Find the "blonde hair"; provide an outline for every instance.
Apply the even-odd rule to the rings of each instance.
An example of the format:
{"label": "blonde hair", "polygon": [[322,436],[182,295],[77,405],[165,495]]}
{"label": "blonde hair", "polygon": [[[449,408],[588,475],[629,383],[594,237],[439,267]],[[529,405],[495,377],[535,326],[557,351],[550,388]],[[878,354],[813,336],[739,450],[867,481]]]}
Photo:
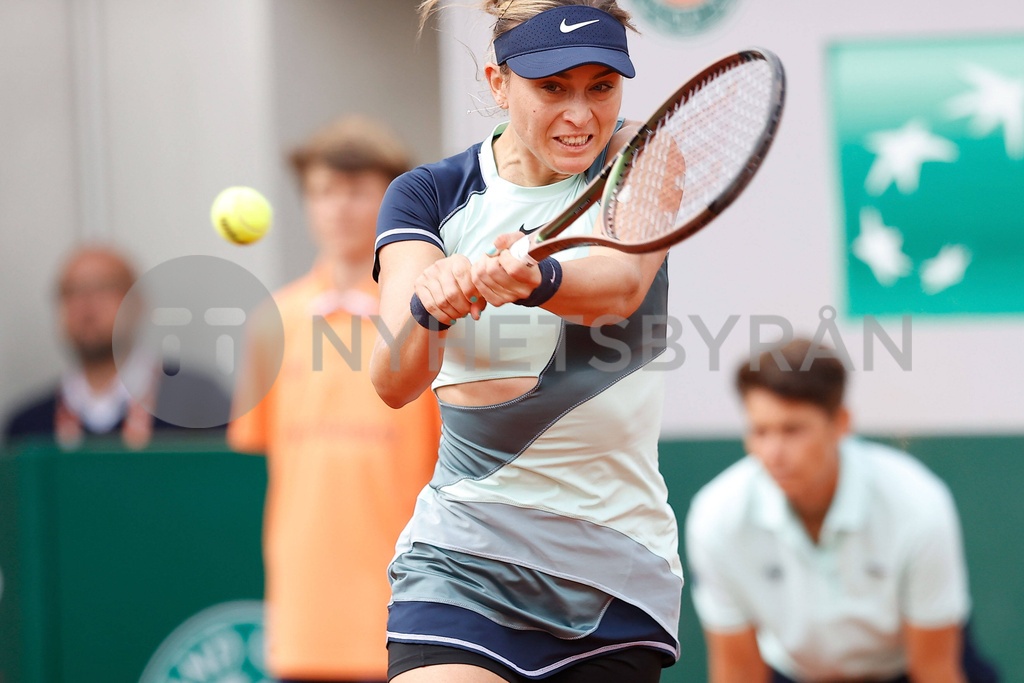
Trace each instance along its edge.
{"label": "blonde hair", "polygon": [[304,184],[306,171],[314,164],[321,163],[337,171],[356,173],[367,171],[378,172],[392,180],[411,168],[412,164],[409,152],[393,131],[383,124],[364,116],[354,115],[338,119],[315,132],[303,143],[289,153],[288,160],[300,184]]}
{"label": "blonde hair", "polygon": [[[588,6],[607,12],[629,29],[638,32],[627,11],[618,6],[616,0],[484,0],[475,5],[496,18],[493,29],[492,40],[518,25],[545,11],[566,6]],[[431,16],[441,10],[442,0],[422,0],[418,7],[421,31]]]}

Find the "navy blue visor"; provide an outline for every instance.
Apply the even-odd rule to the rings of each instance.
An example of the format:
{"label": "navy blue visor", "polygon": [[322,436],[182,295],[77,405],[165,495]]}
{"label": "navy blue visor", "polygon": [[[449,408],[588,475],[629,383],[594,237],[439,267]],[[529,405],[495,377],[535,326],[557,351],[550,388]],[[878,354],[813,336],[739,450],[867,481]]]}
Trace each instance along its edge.
{"label": "navy blue visor", "polygon": [[544,78],[586,64],[598,64],[606,66],[628,78],[635,77],[635,70],[628,54],[625,26],[611,15],[594,7],[571,5],[544,11],[497,37],[494,42],[495,57],[498,64],[507,64],[514,73],[528,79]]}

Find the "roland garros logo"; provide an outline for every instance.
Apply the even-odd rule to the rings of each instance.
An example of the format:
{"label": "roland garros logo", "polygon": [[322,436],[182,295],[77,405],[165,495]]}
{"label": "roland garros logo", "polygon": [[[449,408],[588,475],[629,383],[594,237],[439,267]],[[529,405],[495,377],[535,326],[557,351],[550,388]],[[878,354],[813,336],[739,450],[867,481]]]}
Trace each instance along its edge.
{"label": "roland garros logo", "polygon": [[263,602],[246,600],[221,603],[205,609],[188,619],[169,634],[151,658],[138,683],[269,683],[272,679],[266,668],[264,653]]}
{"label": "roland garros logo", "polygon": [[684,36],[702,33],[720,21],[738,0],[634,0],[634,5],[644,17],[656,27],[668,33]]}

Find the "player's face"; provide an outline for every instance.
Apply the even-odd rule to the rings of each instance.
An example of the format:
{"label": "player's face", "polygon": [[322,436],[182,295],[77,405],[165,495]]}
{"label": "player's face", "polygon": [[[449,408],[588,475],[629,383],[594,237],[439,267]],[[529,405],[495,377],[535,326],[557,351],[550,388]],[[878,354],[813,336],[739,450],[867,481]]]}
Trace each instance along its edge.
{"label": "player's face", "polygon": [[512,135],[516,154],[512,157],[520,166],[513,178],[524,185],[542,185],[585,171],[594,161],[613,135],[622,100],[622,76],[603,65],[584,65],[546,78],[526,79],[512,73],[501,79],[497,100],[507,104],[510,124],[506,132]]}
{"label": "player's face", "polygon": [[748,424],[745,442],[746,450],[757,458],[789,499],[797,504],[820,497],[822,489],[834,486],[838,467],[838,446],[848,427],[848,415],[842,407],[834,415],[812,403],[784,399],[764,389],[755,388],[748,391],[744,398]]}
{"label": "player's face", "polygon": [[59,284],[59,318],[64,335],[81,361],[87,363],[113,359],[113,337],[116,319],[120,304],[130,287],[131,276],[119,260],[108,254],[86,252],[69,263]]}
{"label": "player's face", "polygon": [[390,180],[377,171],[345,172],[336,170],[324,164],[314,164],[306,170],[303,183],[306,211],[314,240],[319,248],[328,258],[350,261],[364,261],[372,257],[376,228],[376,220],[380,205]]}

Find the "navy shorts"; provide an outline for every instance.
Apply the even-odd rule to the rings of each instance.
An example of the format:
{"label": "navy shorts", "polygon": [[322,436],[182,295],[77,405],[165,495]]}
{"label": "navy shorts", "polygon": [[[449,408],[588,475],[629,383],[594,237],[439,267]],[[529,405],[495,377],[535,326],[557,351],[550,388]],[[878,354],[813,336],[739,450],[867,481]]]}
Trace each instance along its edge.
{"label": "navy shorts", "polygon": [[[389,606],[388,633],[390,676],[415,668],[436,663],[472,663],[496,672],[511,681],[540,680],[548,681],[577,680],[572,678],[562,679],[556,676],[559,672],[618,653],[640,651],[639,660],[655,662],[655,671],[675,663],[678,647],[674,638],[641,609],[618,599],[612,599],[602,615],[598,626],[583,637],[563,638],[540,628],[518,629],[499,624],[481,614],[463,607],[441,603],[419,602],[397,602]],[[418,652],[427,653],[431,657],[446,657],[445,661],[407,659],[407,655]],[[411,650],[395,646],[403,644],[426,648]],[[498,670],[490,669],[490,662],[498,666]],[[628,681],[635,679],[631,676],[617,680]],[[452,658],[472,657],[470,661]],[[642,677],[635,677],[636,681],[647,681]]]}

